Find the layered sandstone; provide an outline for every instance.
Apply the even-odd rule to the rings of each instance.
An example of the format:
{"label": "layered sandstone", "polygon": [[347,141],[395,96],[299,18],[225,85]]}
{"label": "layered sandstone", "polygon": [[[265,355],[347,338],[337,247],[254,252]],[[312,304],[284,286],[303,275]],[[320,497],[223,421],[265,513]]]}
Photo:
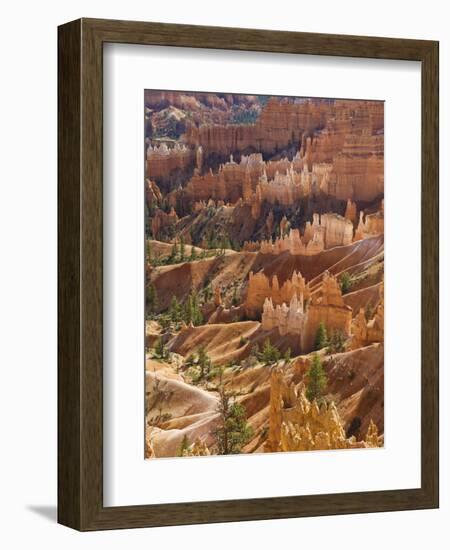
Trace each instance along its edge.
{"label": "layered sandstone", "polygon": [[307,319],[304,330],[301,336],[301,346],[304,351],[312,351],[318,328],[322,323],[326,328],[329,335],[334,331],[339,331],[347,338],[351,335],[352,309],[344,303],[340,286],[337,278],[325,272],[323,276],[319,294],[314,295],[312,302],[308,307],[307,312]]}
{"label": "layered sandstone", "polygon": [[233,152],[244,151],[251,149],[260,151],[266,154],[271,154],[293,143],[300,142],[304,132],[308,132],[325,125],[327,110],[327,105],[319,101],[309,101],[295,102],[271,98],[265,106],[255,124],[241,125],[237,124],[188,126],[184,138],[185,142],[190,145],[202,145],[207,155],[219,151],[224,154],[228,155]]}
{"label": "layered sandstone", "polygon": [[317,254],[325,249],[325,244],[323,238],[323,233],[318,232],[305,244],[302,240],[299,229],[291,229],[288,234],[282,237],[275,239],[275,241],[269,240],[260,242],[260,254],[273,254],[277,255],[284,252],[288,252],[293,255],[310,256]]}
{"label": "layered sandstone", "polygon": [[344,217],[353,223],[355,223],[357,219],[357,206],[355,202],[354,202],[350,199],[348,199],[347,202]]}
{"label": "layered sandstone", "polygon": [[250,271],[249,276],[247,294],[245,302],[245,308],[248,314],[252,316],[261,312],[266,298],[270,298],[275,305],[280,305],[284,302],[288,304],[295,295],[301,303],[309,298],[310,294],[306,284],[305,280],[300,273],[294,271],[291,278],[287,279],[281,286],[276,275],[270,279],[262,272],[254,273]]}
{"label": "layered sandstone", "polygon": [[266,288],[267,297],[264,301],[261,321],[263,330],[270,330],[277,329],[280,335],[291,334],[297,336],[299,348],[304,352],[308,352],[313,349],[315,338],[320,324],[324,325],[329,333],[336,330],[342,332],[346,338],[350,337],[352,324],[352,309],[344,303],[339,284],[335,278],[326,273],[323,278],[319,297],[314,296],[312,303],[305,305],[303,292],[294,294],[288,303],[284,302],[275,306],[273,300]]}
{"label": "layered sandstone", "polygon": [[362,307],[353,320],[352,327],[351,349],[355,349],[367,346],[373,343],[384,343],[384,309],[383,288],[382,286],[380,291],[381,297],[380,303],[376,309],[375,314],[371,319],[367,320],[365,311]]}
{"label": "layered sandstone", "polygon": [[276,328],[281,336],[288,334],[299,334],[303,331],[306,318],[303,301],[303,294],[299,299],[295,293],[288,306],[283,302],[281,305],[274,306],[271,298],[266,298],[264,302],[262,316],[261,325],[263,330],[270,331]]}
{"label": "layered sandstone", "polygon": [[[326,249],[332,248],[336,246],[345,246],[351,244],[353,240],[353,225],[351,221],[337,214],[331,213],[327,213],[320,215],[314,213],[312,222],[307,222],[302,236],[299,229],[291,229],[288,233],[272,241],[271,239],[261,241],[259,250],[261,254],[273,254],[277,255],[287,251],[292,255],[311,256],[315,255]],[[255,249],[249,242],[246,249],[250,250]]]}
{"label": "layered sandstone", "polygon": [[364,201],[371,201],[381,195],[384,190],[384,156],[383,149],[384,145],[383,135],[365,135],[358,136],[348,136],[342,151],[333,158],[333,170],[330,176],[329,190],[332,195],[341,200],[346,200],[350,196],[353,200]]}
{"label": "layered sandstone", "polygon": [[320,220],[320,224],[324,229],[325,248],[331,248],[335,246],[344,246],[350,244],[353,239],[353,224],[347,219],[337,214],[331,213],[321,214]]}
{"label": "layered sandstone", "polygon": [[[186,195],[193,201],[214,199],[234,203],[241,198],[246,202],[250,204],[257,200],[266,201],[272,204],[278,203],[288,205],[308,194],[311,187],[311,182],[315,180],[320,187],[327,173],[331,171],[331,165],[326,169],[320,165],[315,166],[312,173],[297,170],[296,163],[285,158],[275,161],[264,162],[262,154],[258,153],[247,155],[242,155],[239,162],[235,162],[232,154],[228,161],[219,165],[217,172],[210,170],[202,175],[203,151],[200,156],[197,152],[197,171],[189,181],[185,188]],[[203,148],[199,147],[197,151]]]}
{"label": "layered sandstone", "polygon": [[185,170],[193,165],[196,158],[195,150],[187,147],[183,144],[176,144],[171,148],[164,143],[160,145],[150,146],[147,148],[146,163],[146,173],[149,178],[156,180],[165,180],[173,172],[177,170]]}
{"label": "layered sandstone", "polygon": [[365,239],[380,234],[384,234],[384,214],[383,201],[381,211],[370,214],[365,215],[363,211],[360,212],[359,222],[355,232],[354,241]]}

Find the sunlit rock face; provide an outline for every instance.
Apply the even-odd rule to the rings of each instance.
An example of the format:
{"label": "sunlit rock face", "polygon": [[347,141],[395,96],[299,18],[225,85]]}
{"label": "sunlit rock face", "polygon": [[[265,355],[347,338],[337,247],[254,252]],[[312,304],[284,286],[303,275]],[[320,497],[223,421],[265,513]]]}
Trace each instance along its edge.
{"label": "sunlit rock face", "polygon": [[326,404],[320,404],[315,400],[310,403],[305,394],[305,386],[301,383],[296,385],[286,380],[281,369],[274,369],[271,374],[270,385],[269,420],[269,432],[265,447],[266,452],[282,452],[377,447],[382,444],[382,440],[379,436],[377,426],[371,420],[365,439],[358,442],[355,437],[347,437],[338,411],[334,402]]}
{"label": "sunlit rock face", "polygon": [[304,279],[301,274],[294,271],[291,278],[286,280],[281,286],[276,275],[271,280],[262,272],[254,274],[252,271],[249,275],[248,289],[245,304],[245,308],[249,314],[254,314],[261,311],[267,298],[271,300],[272,305],[280,305],[284,302],[289,304],[294,295],[300,304],[305,300],[309,299],[310,294]]}
{"label": "sunlit rock face", "polygon": [[194,151],[182,144],[177,144],[171,148],[164,143],[158,146],[149,146],[147,150],[146,163],[146,169],[148,177],[156,180],[163,179],[175,170],[182,170],[192,165],[195,159]]}
{"label": "sunlit rock face", "polygon": [[325,124],[327,108],[322,102],[306,102],[296,103],[272,97],[265,106],[255,124],[241,125],[234,124],[226,125],[192,125],[187,128],[184,138],[185,143],[192,146],[202,145],[206,155],[217,152],[227,155],[234,152],[241,152],[253,149],[266,154],[271,154],[286,147],[291,144],[300,142],[304,133],[309,132]]}
{"label": "sunlit rock face", "polygon": [[[297,337],[299,347],[302,351],[307,353],[313,350],[315,338],[320,324],[324,325],[330,333],[334,331],[339,331],[347,338],[351,336],[352,322],[352,309],[344,303],[339,284],[335,278],[327,273],[324,275],[319,293],[314,295],[311,303],[309,303],[309,289],[303,285],[293,284],[289,280],[280,288],[278,284],[278,280],[274,277],[271,284],[263,273],[251,276],[252,282],[246,304],[249,312],[257,310],[264,295],[264,299],[261,320],[262,329],[269,331],[277,328],[280,335],[290,334]],[[294,272],[296,282],[298,277]]]}
{"label": "sunlit rock face", "polygon": [[364,210],[360,212],[359,222],[357,228],[355,232],[354,239],[356,241],[368,238],[375,235],[384,234],[384,201],[382,201],[380,210],[371,214],[364,214]]}
{"label": "sunlit rock face", "polygon": [[[277,255],[288,251],[291,255],[313,256],[321,252],[326,249],[350,244],[354,239],[354,232],[353,225],[351,221],[337,214],[331,213],[320,214],[313,214],[313,222],[307,221],[303,235],[301,234],[299,229],[290,229],[289,232],[281,231],[284,235],[274,240],[264,240],[260,242],[259,250],[261,254],[273,254]],[[247,250],[257,250],[259,248],[247,243]]]}
{"label": "sunlit rock face", "polygon": [[362,307],[353,320],[351,330],[352,337],[351,340],[351,348],[356,349],[367,346],[375,342],[384,342],[384,308],[383,287],[380,287],[380,301],[372,317],[368,319],[366,312]]}

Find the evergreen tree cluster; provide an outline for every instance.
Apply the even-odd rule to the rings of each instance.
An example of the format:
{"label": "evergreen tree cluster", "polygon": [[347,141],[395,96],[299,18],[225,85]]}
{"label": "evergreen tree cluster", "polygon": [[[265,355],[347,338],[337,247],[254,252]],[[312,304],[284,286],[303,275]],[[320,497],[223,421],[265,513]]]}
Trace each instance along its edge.
{"label": "evergreen tree cluster", "polygon": [[195,326],[201,325],[203,322],[203,316],[201,312],[198,295],[193,290],[191,293],[183,304],[179,302],[175,295],[172,298],[168,313],[170,321],[177,323],[183,321],[187,324],[191,323]]}
{"label": "evergreen tree cluster", "polygon": [[328,346],[328,350],[327,348],[328,353],[343,353],[346,349],[346,342],[347,338],[342,330],[337,329],[332,331],[330,336]]}
{"label": "evergreen tree cluster", "polygon": [[339,329],[331,330],[329,335],[327,329],[323,322],[321,322],[317,330],[315,339],[314,348],[317,352],[318,351],[326,347],[327,353],[340,353],[346,351],[346,343],[347,339],[345,333]]}

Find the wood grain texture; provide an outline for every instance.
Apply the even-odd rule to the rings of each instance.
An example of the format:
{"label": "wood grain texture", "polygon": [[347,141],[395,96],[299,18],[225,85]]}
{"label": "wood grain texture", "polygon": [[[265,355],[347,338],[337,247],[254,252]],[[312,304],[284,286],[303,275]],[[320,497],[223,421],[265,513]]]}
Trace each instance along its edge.
{"label": "wood grain texture", "polygon": [[80,94],[81,76],[81,22],[77,21],[59,28],[58,37],[58,522],[79,528],[82,503],[79,480],[81,449],[79,437],[82,412],[80,400],[80,254],[81,249],[80,226],[80,213],[81,151],[79,146],[81,131],[81,98]]}
{"label": "wood grain texture", "polygon": [[[59,319],[58,324],[58,522],[80,530],[89,530],[235,521],[432,508],[438,506],[438,164],[438,43],[431,41],[332,35],[90,19],[82,19],[59,27],[58,86],[58,232]],[[422,67],[422,470],[422,483],[419,489],[338,494],[104,508],[103,503],[103,444],[102,337],[103,327],[102,268],[103,224],[102,205],[102,49],[105,42],[287,53],[421,61]]]}

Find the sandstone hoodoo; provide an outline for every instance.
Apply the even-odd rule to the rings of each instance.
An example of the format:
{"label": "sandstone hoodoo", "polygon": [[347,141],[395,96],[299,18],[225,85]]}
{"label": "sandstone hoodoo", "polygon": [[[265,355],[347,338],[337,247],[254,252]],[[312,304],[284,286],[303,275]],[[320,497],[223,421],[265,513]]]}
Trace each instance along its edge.
{"label": "sandstone hoodoo", "polygon": [[146,457],[153,460],[162,457],[207,457],[223,454],[304,451],[338,449],[349,451],[384,446],[384,102],[145,90],[145,206],[146,422],[145,441]]}

